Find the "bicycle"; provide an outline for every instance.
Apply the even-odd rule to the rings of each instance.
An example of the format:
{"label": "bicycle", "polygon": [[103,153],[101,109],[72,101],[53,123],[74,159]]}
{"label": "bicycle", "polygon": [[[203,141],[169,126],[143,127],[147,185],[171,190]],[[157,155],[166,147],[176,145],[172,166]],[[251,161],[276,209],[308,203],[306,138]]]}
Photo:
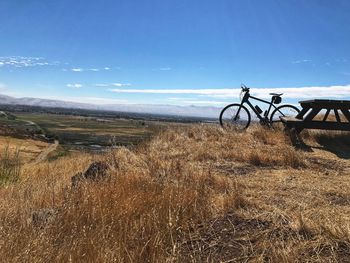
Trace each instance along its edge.
{"label": "bicycle", "polygon": [[[240,104],[236,103],[228,105],[221,111],[220,116],[220,125],[225,128],[230,127],[240,130],[248,128],[251,122],[251,115],[247,108],[242,104],[246,103],[256,115],[262,125],[265,125],[271,127],[278,127],[277,123],[281,123],[280,116],[296,116],[300,111],[296,106],[286,104],[276,107],[275,105],[279,104],[283,101],[281,97],[284,93],[270,93],[271,97],[271,101],[264,100],[250,95],[250,88],[249,88],[242,84],[241,87],[242,91],[241,92],[242,99]],[[250,99],[256,100],[269,105],[269,107],[264,113],[258,105],[254,106],[249,100]],[[269,116],[271,109],[274,109],[270,116]]]}

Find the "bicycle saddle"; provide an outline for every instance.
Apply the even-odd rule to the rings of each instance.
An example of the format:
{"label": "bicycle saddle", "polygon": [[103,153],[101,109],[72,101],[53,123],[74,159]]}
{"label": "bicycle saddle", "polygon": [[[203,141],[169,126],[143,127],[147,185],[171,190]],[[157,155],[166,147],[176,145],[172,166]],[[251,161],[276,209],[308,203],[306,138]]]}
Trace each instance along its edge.
{"label": "bicycle saddle", "polygon": [[283,93],[277,94],[279,93],[269,93],[269,95],[274,96],[278,96],[279,97],[283,95]]}

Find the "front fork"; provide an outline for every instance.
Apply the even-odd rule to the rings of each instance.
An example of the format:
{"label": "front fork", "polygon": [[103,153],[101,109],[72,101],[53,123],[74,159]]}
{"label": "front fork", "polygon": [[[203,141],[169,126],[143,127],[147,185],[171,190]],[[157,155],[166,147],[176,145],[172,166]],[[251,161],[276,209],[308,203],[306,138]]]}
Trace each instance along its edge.
{"label": "front fork", "polygon": [[250,95],[247,91],[247,93],[245,93],[241,101],[240,107],[239,108],[233,119],[233,121],[235,121],[239,119],[239,114],[243,105],[246,101],[248,101]]}
{"label": "front fork", "polygon": [[239,119],[239,114],[241,110],[242,106],[244,102],[242,101],[238,110],[233,119],[231,120],[236,121]]}

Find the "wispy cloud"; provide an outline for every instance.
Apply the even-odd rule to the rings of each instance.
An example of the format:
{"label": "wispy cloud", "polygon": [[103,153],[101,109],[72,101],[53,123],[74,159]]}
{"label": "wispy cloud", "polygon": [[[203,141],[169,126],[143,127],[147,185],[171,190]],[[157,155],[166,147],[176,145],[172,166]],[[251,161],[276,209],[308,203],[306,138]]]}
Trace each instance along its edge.
{"label": "wispy cloud", "polygon": [[302,60],[296,60],[291,62],[294,64],[308,63],[312,61],[308,59],[304,59]]}
{"label": "wispy cloud", "polygon": [[349,60],[345,58],[339,58],[335,60],[338,62],[347,63]]}
{"label": "wispy cloud", "polygon": [[129,83],[113,83],[110,85],[117,87],[131,86],[131,84]]}
{"label": "wispy cloud", "polygon": [[129,83],[102,83],[98,84],[95,84],[96,87],[128,87],[133,86]]}
{"label": "wispy cloud", "polygon": [[[76,72],[93,72],[108,71],[112,69],[110,67],[96,68],[82,68],[78,67],[76,68],[71,68],[71,71]],[[61,70],[65,71],[67,70],[63,69]]]}
{"label": "wispy cloud", "polygon": [[176,98],[168,98],[167,100],[171,102],[175,102],[176,104],[193,105],[217,105],[224,104],[222,105],[229,103],[226,101],[222,101],[204,100],[200,100],[188,99],[180,98],[174,97]]}
{"label": "wispy cloud", "polygon": [[70,88],[74,88],[78,89],[83,87],[83,85],[78,83],[74,83],[76,84],[67,84],[66,86]]}
{"label": "wispy cloud", "polygon": [[[346,86],[312,87],[282,88],[251,88],[251,94],[263,98],[268,98],[270,97],[269,93],[276,92],[284,93],[284,98],[296,99],[307,98],[337,98],[350,97],[350,85],[344,85]],[[230,89],[109,89],[109,91],[117,93],[132,93],[155,94],[188,94],[202,96],[206,96],[216,98],[238,98],[241,90],[236,88]]]}
{"label": "wispy cloud", "polygon": [[76,72],[80,72],[85,71],[81,68],[72,68],[71,71]]}
{"label": "wispy cloud", "polygon": [[163,67],[158,69],[161,71],[169,71],[173,69],[170,67]]}
{"label": "wispy cloud", "polygon": [[0,67],[14,67],[18,68],[27,67],[46,66],[52,66],[60,64],[58,63],[60,62],[56,61],[51,62],[42,57],[34,57],[14,56],[11,56],[7,57],[0,57]]}
{"label": "wispy cloud", "polygon": [[129,101],[121,99],[115,99],[99,97],[90,97],[84,96],[80,97],[76,97],[56,96],[42,96],[39,98],[46,99],[55,100],[59,100],[69,102],[80,103],[84,103],[98,105],[102,105],[121,104],[125,104],[129,103]]}

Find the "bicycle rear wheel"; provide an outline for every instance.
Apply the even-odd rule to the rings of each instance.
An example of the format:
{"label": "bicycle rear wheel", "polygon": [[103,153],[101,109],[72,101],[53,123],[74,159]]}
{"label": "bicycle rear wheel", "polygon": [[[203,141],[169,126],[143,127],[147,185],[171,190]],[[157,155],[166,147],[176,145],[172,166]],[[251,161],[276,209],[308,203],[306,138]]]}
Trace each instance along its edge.
{"label": "bicycle rear wheel", "polygon": [[300,111],[298,108],[292,105],[282,105],[274,110],[271,115],[270,119],[270,123],[273,128],[282,128],[283,126],[280,117],[293,117],[297,116]]}
{"label": "bicycle rear wheel", "polygon": [[242,130],[246,129],[249,125],[251,120],[251,117],[249,112],[245,106],[238,104],[230,104],[223,109],[220,114],[220,123],[223,128],[231,128],[237,130]]}

